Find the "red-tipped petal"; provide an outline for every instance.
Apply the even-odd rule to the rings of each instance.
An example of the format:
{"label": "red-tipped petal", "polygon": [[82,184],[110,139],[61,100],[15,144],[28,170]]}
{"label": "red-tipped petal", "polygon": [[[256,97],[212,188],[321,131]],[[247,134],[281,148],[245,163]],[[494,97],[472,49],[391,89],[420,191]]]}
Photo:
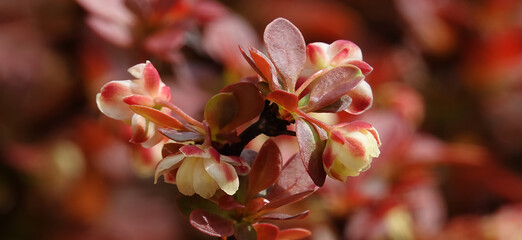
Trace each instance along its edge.
{"label": "red-tipped petal", "polygon": [[154,106],[154,101],[150,97],[142,95],[133,95],[123,98],[123,100],[126,104],[131,105],[140,105],[152,107]]}
{"label": "red-tipped petal", "polygon": [[229,195],[235,194],[238,189],[239,185],[239,180],[236,172],[233,166],[226,162],[225,161],[217,162],[213,159],[204,159],[204,165],[205,169],[210,176],[214,179],[222,190]]}
{"label": "red-tipped petal", "polygon": [[96,101],[99,109],[103,113],[109,117],[119,120],[129,120],[132,118],[133,112],[129,110],[128,105],[122,100],[127,97],[133,94],[130,87],[132,81],[128,80],[123,81],[112,81],[106,84],[101,88],[101,92],[96,96]]}
{"label": "red-tipped petal", "polygon": [[195,145],[187,145],[185,146],[184,146],[179,149],[185,156],[190,157],[211,158],[210,152],[204,149],[202,149],[202,147]]}
{"label": "red-tipped petal", "polygon": [[345,111],[351,114],[356,114],[354,115],[360,114],[369,109],[372,105],[373,101],[373,97],[372,90],[369,84],[365,81],[361,81],[355,88],[350,91],[349,91],[347,95],[352,99],[352,101],[348,108]]}
{"label": "red-tipped petal", "polygon": [[161,80],[159,74],[156,69],[152,64],[151,62],[147,61],[143,69],[143,75],[144,85],[145,89],[150,95],[155,96],[158,94],[160,86]]}

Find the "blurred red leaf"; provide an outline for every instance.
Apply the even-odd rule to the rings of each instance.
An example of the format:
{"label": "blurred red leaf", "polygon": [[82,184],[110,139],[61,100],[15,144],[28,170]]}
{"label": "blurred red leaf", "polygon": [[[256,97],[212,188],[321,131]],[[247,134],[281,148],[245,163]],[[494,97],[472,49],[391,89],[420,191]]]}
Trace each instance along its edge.
{"label": "blurred red leaf", "polygon": [[226,237],[230,236],[234,234],[234,228],[232,220],[225,219],[219,216],[212,214],[200,209],[198,209],[193,211],[190,215],[190,222],[192,226],[204,233],[212,236],[221,237]]}

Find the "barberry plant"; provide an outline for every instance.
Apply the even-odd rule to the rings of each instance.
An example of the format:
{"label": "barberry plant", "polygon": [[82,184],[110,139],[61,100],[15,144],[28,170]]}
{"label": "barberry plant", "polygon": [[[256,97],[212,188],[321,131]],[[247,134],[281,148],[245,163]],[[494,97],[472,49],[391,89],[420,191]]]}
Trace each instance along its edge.
{"label": "barberry plant", "polygon": [[[380,139],[377,132],[369,123],[358,121],[329,125],[313,117],[313,112],[334,113],[345,111],[351,114],[360,114],[370,107],[373,99],[371,89],[365,78],[372,70],[371,66],[362,60],[362,53],[358,46],[347,40],[338,40],[331,44],[321,43],[312,43],[307,46],[299,30],[287,19],[279,18],[267,25],[264,34],[264,40],[268,56],[255,48],[239,49],[247,61],[257,73],[257,76],[247,77],[242,81],[225,87],[208,101],[205,107],[203,121],[199,121],[186,114],[172,102],[169,89],[161,80],[157,71],[150,62],[139,64],[129,69],[135,80],[113,81],[106,84],[97,96],[98,107],[107,116],[132,124],[133,135],[131,141],[147,147],[163,143],[162,158],[157,164],[154,179],[156,183],[161,178],[168,183],[175,184],[182,195],[177,202],[179,209],[188,217],[191,224],[201,232],[224,239],[232,235],[237,239],[298,239],[311,235],[309,230],[298,228],[280,230],[277,226],[264,221],[300,219],[308,215],[309,211],[293,214],[273,213],[275,209],[304,199],[324,184],[326,176],[345,182],[348,176],[356,176],[370,167],[372,159],[379,156]],[[277,143],[269,137],[258,152],[244,147],[260,134],[270,137],[285,135],[295,136],[299,150],[285,162]]]}

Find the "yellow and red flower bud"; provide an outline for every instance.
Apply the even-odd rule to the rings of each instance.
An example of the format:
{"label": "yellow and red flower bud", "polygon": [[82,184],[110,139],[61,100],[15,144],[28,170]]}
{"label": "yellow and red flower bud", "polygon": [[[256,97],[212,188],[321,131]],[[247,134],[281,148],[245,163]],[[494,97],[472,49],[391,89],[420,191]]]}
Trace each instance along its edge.
{"label": "yellow and red flower bud", "polygon": [[155,174],[155,183],[160,176],[164,176],[165,182],[177,185],[178,189],[182,194],[191,196],[196,193],[202,197],[207,199],[213,196],[219,188],[229,195],[235,194],[239,186],[239,182],[238,175],[246,175],[250,168],[246,162],[238,157],[230,157],[219,154],[214,148],[201,146],[189,145],[180,148],[176,154],[169,155],[161,160],[156,167]]}
{"label": "yellow and red flower bud", "polygon": [[[141,144],[145,147],[152,147],[164,138],[156,130],[156,126],[152,123],[136,113],[128,107],[132,105],[138,105],[150,107],[155,107],[155,100],[162,99],[169,102],[171,98],[170,88],[162,82],[157,71],[151,63],[147,61],[148,62],[135,65],[127,70],[137,79],[129,80],[112,81],[106,84],[101,88],[101,92],[97,94],[96,99],[99,110],[109,117],[119,120],[132,123],[133,134],[132,142]],[[168,108],[161,111],[169,113]]]}
{"label": "yellow and red flower bud", "polygon": [[365,122],[358,121],[336,126],[330,133],[323,155],[323,162],[326,173],[333,178],[344,182],[348,176],[358,176],[361,172],[365,171],[369,168],[373,158],[378,157],[380,153],[379,148],[381,144],[377,131],[369,124]]}

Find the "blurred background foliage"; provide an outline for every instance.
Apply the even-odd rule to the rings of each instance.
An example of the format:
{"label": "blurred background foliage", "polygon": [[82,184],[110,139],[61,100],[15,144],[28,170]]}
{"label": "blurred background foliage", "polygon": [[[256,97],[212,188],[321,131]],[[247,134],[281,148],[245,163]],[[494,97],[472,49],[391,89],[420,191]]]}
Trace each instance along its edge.
{"label": "blurred background foliage", "polygon": [[[345,183],[330,182],[310,198],[291,207],[313,211],[307,219],[293,222],[289,226],[305,226],[313,231],[312,239],[522,239],[522,2],[515,0],[417,0],[345,1],[327,0],[270,0],[222,1],[200,0],[2,0],[0,8],[0,239],[207,239],[189,225],[176,210],[174,202],[178,193],[175,187],[152,183],[151,172],[159,157],[158,149],[144,149],[129,143],[130,128],[102,115],[96,108],[95,97],[101,86],[110,80],[130,78],[126,68],[150,59],[158,69],[164,81],[171,86],[174,102],[188,113],[200,119],[205,101],[226,84],[238,81],[253,72],[239,54],[237,45],[262,47],[260,37],[266,24],[277,17],[287,18],[299,28],[307,41],[333,42],[338,39],[351,40],[361,47],[366,62],[373,66],[374,71],[367,79],[374,91],[374,108],[361,117],[342,115],[325,121],[364,119],[377,127],[383,143],[381,156],[375,160],[370,171]],[[284,136],[277,140],[287,149],[295,147]]]}

